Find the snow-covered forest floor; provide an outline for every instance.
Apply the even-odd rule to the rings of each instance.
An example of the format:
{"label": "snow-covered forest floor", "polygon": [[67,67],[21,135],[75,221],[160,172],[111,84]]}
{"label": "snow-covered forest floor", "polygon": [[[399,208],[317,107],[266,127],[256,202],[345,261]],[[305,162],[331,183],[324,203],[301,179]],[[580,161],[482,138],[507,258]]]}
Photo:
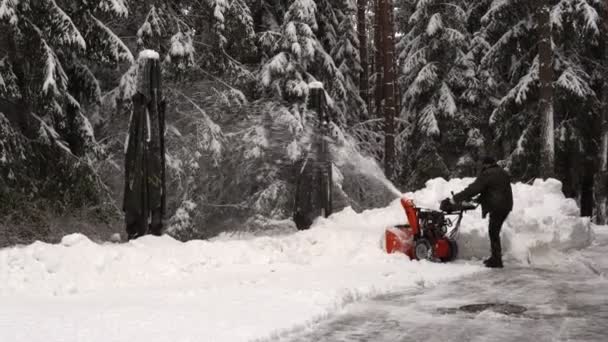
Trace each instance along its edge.
{"label": "snow-covered forest floor", "polygon": [[[309,231],[295,232],[288,229],[271,236],[224,235],[211,240],[198,240],[182,243],[168,237],[145,237],[123,244],[95,244],[82,235],[68,235],[58,244],[37,243],[0,250],[0,283],[0,340],[5,341],[202,341],[245,341],[286,337],[292,331],[303,331],[344,310],[357,309],[355,302],[405,291],[430,291],[427,300],[446,308],[456,305],[453,292],[442,292],[447,284],[460,284],[457,279],[480,279],[478,291],[480,300],[497,300],[491,271],[480,267],[480,261],[489,251],[486,228],[479,212],[472,212],[465,217],[459,240],[462,258],[454,263],[444,264],[410,261],[402,255],[386,255],[382,249],[381,240],[385,227],[405,222],[403,211],[397,200],[386,208],[371,210],[358,214],[348,208],[326,219],[319,219]],[[550,180],[514,185],[515,208],[506,223],[502,234],[506,259],[506,274],[521,275],[522,289],[529,274],[531,283],[541,278],[531,276],[535,268],[570,270],[570,264],[586,252],[578,252],[593,244],[595,235],[588,219],[578,217],[577,207],[574,201],[563,196],[560,182]],[[403,195],[414,199],[419,206],[436,207],[439,200],[467,185],[472,179],[446,181],[435,178],[417,193]],[[420,315],[429,315],[415,301],[403,305]],[[467,304],[473,300],[469,297],[458,298]],[[553,297],[559,302],[567,293]]]}

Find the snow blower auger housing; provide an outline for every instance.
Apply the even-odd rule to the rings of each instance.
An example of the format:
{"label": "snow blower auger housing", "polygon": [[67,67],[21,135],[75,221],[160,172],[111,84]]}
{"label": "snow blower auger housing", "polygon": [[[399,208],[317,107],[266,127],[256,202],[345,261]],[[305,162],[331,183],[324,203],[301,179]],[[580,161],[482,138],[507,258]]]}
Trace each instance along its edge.
{"label": "snow blower auger housing", "polygon": [[[401,204],[404,209],[409,224],[393,226],[386,229],[385,236],[385,244],[387,253],[404,253],[412,259],[427,260],[438,262],[448,262],[457,258],[458,248],[456,241],[464,211],[476,209],[474,204],[466,203],[447,206],[442,202],[441,211],[419,208],[415,206],[412,200],[401,198]],[[456,216],[455,224],[448,216]]]}

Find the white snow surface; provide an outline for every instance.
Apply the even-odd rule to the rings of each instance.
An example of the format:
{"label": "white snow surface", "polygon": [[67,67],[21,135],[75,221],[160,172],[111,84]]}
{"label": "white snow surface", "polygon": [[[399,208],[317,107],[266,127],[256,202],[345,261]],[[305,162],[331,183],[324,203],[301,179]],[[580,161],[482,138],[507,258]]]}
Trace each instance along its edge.
{"label": "white snow surface", "polygon": [[[96,244],[80,234],[67,235],[59,244],[37,243],[0,250],[0,341],[104,341],[248,341],[268,338],[296,328],[306,326],[335,312],[349,303],[371,296],[415,286],[424,287],[485,270],[474,260],[462,260],[448,264],[410,261],[404,255],[388,255],[380,248],[385,227],[406,221],[397,199],[389,207],[357,213],[348,208],[325,219],[319,219],[310,230],[270,236],[221,237],[207,241],[179,242],[169,237],[145,237],[123,244]],[[559,181],[550,180],[532,185],[514,184],[515,209],[506,222],[503,237],[508,266],[512,263],[560,261],[552,258],[571,248],[583,248],[591,242],[592,232],[588,222],[576,216],[576,204],[561,194]],[[486,220],[481,220],[478,211],[465,217],[460,238],[462,257],[483,257],[488,254]],[[446,181],[436,179],[428,182],[426,189],[407,195],[421,206],[434,207],[453,190],[463,189],[472,179]]]}
{"label": "white snow surface", "polygon": [[323,89],[324,86],[322,82],[317,81],[313,81],[308,84],[308,87],[311,89]]}

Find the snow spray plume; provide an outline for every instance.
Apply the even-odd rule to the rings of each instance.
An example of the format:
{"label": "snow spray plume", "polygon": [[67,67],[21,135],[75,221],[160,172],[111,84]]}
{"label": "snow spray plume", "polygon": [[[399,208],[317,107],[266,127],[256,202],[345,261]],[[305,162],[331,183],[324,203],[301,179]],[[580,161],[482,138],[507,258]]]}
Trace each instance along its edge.
{"label": "snow spray plume", "polygon": [[337,144],[333,146],[332,153],[332,157],[335,164],[342,170],[350,170],[358,173],[360,177],[369,177],[379,182],[396,197],[400,198],[402,194],[386,176],[381,168],[376,161],[371,157],[363,155],[357,147],[353,139],[342,137],[340,146]]}
{"label": "snow spray plume", "polygon": [[[368,190],[371,192],[388,192],[392,196],[401,198],[402,194],[386,176],[374,158],[362,154],[356,143],[354,138],[346,135],[338,128],[334,126],[332,130],[332,136],[335,142],[331,149],[333,162],[344,175],[346,177],[350,173],[360,189],[364,182],[368,183]],[[365,196],[372,196],[375,194],[367,192]]]}

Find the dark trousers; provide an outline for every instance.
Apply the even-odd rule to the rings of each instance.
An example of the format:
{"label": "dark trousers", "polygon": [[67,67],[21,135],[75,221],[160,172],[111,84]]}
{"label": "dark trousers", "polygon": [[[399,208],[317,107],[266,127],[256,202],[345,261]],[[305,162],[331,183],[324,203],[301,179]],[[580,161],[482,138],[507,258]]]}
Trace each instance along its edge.
{"label": "dark trousers", "polygon": [[491,212],[489,220],[489,233],[491,249],[491,254],[492,258],[498,259],[502,259],[502,253],[500,236],[501,228],[509,213]]}

